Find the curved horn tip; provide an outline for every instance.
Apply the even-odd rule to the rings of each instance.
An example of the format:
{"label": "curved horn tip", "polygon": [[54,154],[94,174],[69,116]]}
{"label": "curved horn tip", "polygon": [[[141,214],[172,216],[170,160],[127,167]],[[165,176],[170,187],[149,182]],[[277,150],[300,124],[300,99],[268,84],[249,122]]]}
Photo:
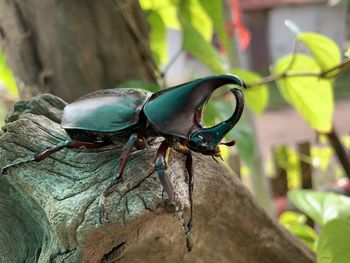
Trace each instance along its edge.
{"label": "curved horn tip", "polygon": [[247,88],[246,84],[245,83],[239,76],[232,74],[224,74],[222,75],[218,75],[221,77],[225,78],[229,78],[231,80],[233,84],[237,84],[241,87],[245,89]]}

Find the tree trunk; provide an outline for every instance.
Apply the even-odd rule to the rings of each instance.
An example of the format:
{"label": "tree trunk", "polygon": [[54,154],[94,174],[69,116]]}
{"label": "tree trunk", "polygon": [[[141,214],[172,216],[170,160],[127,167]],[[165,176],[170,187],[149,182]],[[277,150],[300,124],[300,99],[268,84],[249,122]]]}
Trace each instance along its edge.
{"label": "tree trunk", "polygon": [[22,97],[29,97],[42,92],[49,92],[69,101],[95,90],[111,87],[123,81],[134,79],[148,81],[154,81],[154,66],[148,44],[148,34],[147,23],[137,0],[99,0],[72,1],[66,0],[0,0],[0,43],[7,55],[8,62],[15,75]]}
{"label": "tree trunk", "polygon": [[[99,223],[99,196],[106,187],[117,165],[122,145],[113,145],[94,150],[80,149],[63,149],[40,162],[23,164],[12,168],[4,175],[0,177],[0,262],[186,262],[255,262],[263,263],[314,262],[315,258],[312,252],[268,217],[237,178],[228,173],[224,166],[203,155],[194,154],[194,174],[195,178],[194,199],[194,221],[191,237],[193,244],[193,251],[187,252],[182,226],[173,212],[165,209],[165,197],[158,179],[154,172],[154,160],[159,141],[155,141],[147,149],[133,152],[125,170],[124,180],[107,199],[106,209],[111,222],[103,224]],[[0,138],[0,167],[20,158],[26,159],[35,153],[66,139],[67,135],[58,124],[65,102],[51,95],[43,95],[32,100],[18,103],[15,108],[15,113],[11,114]],[[189,207],[185,167],[185,157],[171,150],[167,170],[179,199],[184,204],[187,220]],[[35,115],[39,112],[47,117]]]}

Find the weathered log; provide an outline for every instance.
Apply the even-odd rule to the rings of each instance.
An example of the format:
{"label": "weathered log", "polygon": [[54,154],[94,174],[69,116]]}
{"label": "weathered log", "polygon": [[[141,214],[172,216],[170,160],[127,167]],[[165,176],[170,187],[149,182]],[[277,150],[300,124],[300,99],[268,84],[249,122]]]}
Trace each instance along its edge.
{"label": "weathered log", "polygon": [[[193,243],[193,251],[187,252],[182,226],[173,212],[165,208],[166,197],[155,173],[153,161],[159,142],[155,141],[145,150],[133,152],[125,171],[124,180],[107,199],[106,209],[109,213],[110,223],[101,224],[99,220],[99,196],[106,187],[118,163],[118,156],[121,152],[122,144],[92,150],[80,149],[64,149],[40,162],[23,164],[12,168],[4,175],[0,176],[0,262],[183,262],[282,262],[314,262],[315,258],[312,252],[266,215],[242,184],[221,165],[210,158],[199,154],[194,154],[195,181],[194,196],[194,224],[191,236]],[[44,95],[27,102],[20,102],[15,108],[21,111],[12,114],[0,138],[0,167],[20,158],[26,158],[68,137],[58,124],[64,103],[54,96]],[[185,168],[185,157],[171,150],[167,170],[180,201],[184,204],[187,218],[189,204]]]}

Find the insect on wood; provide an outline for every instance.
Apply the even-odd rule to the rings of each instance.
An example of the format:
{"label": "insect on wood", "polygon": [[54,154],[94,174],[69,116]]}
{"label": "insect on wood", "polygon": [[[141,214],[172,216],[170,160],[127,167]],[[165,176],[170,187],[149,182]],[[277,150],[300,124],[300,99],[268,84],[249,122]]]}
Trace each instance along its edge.
{"label": "insect on wood", "polygon": [[[120,157],[118,166],[108,186],[101,195],[100,203],[101,209],[100,219],[102,223],[108,221],[108,216],[104,208],[106,198],[113,190],[117,183],[122,180],[123,172],[133,148],[141,149],[147,146],[148,138],[160,137],[164,138],[159,147],[155,159],[155,169],[162,185],[169,198],[169,202],[175,206],[175,210],[181,212],[181,206],[178,202],[173,188],[166,171],[166,155],[170,147],[186,156],[186,167],[189,179],[188,188],[190,203],[190,218],[184,226],[188,249],[192,248],[188,237],[192,227],[193,209],[192,195],[193,191],[193,176],[192,151],[215,157],[220,157],[219,143],[229,146],[234,146],[234,141],[222,143],[223,138],[235,125],[240,119],[244,106],[244,97],[241,90],[245,85],[239,77],[225,74],[206,77],[153,93],[138,89],[121,88],[100,90],[89,94],[68,105],[64,109],[61,125],[71,138],[34,155],[29,161],[18,161],[2,167],[2,172],[6,172],[11,167],[31,161],[39,161],[64,148],[99,148],[116,142],[121,137],[128,138]],[[202,115],[203,107],[215,90],[227,84],[234,84],[240,87],[230,89],[236,100],[236,107],[231,117],[224,121],[212,127],[204,127],[202,123]]]}

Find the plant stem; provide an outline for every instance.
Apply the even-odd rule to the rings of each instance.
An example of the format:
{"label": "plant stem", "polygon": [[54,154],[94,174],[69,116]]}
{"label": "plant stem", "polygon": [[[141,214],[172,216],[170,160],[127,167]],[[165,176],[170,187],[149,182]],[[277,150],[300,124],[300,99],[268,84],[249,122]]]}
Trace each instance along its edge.
{"label": "plant stem", "polygon": [[328,78],[332,78],[336,75],[339,74],[340,70],[342,70],[350,66],[350,58],[346,58],[348,59],[345,59],[339,64],[329,69],[323,71],[317,72],[290,72],[286,71],[282,73],[278,74],[272,74],[263,78],[258,81],[246,84],[247,88],[253,88],[263,84],[267,84],[274,81],[289,77],[313,77]]}

